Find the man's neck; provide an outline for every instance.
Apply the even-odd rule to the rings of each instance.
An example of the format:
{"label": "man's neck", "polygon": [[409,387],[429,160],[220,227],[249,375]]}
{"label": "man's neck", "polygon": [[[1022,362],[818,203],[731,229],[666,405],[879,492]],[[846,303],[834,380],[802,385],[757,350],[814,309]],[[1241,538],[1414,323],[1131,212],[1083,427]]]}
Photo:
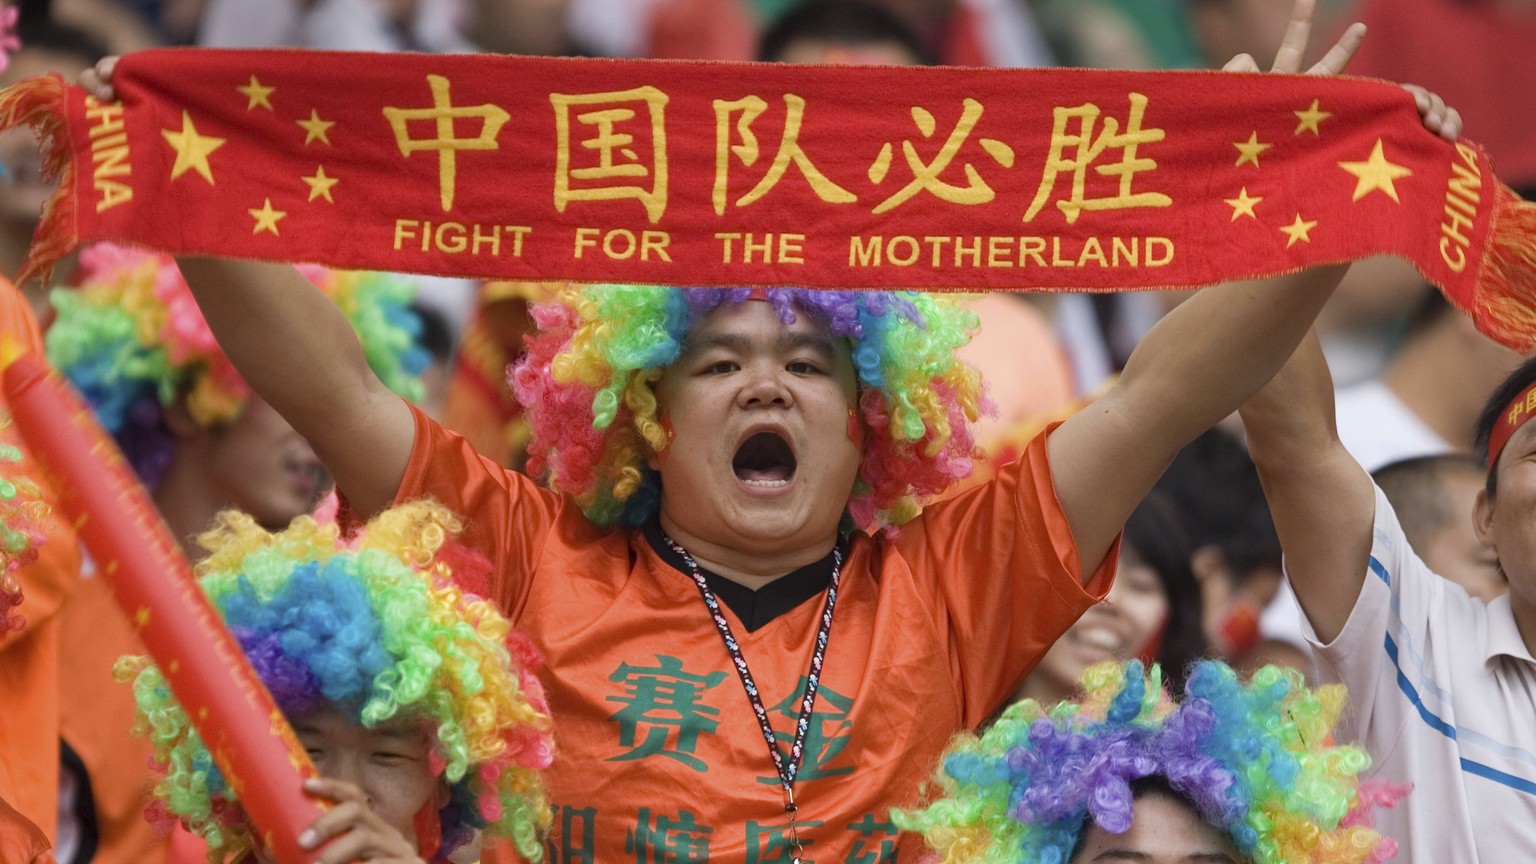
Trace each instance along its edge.
{"label": "man's neck", "polygon": [[661,527],[673,541],[684,548],[700,568],[752,590],[757,590],[798,569],[822,559],[832,551],[836,542],[836,532],[824,540],[808,547],[764,552],[743,551],[699,537],[682,528],[663,512],[660,516]]}
{"label": "man's neck", "polygon": [[1536,600],[1526,601],[1518,594],[1511,592],[1510,597],[1511,609],[1516,625],[1528,652],[1536,658]]}

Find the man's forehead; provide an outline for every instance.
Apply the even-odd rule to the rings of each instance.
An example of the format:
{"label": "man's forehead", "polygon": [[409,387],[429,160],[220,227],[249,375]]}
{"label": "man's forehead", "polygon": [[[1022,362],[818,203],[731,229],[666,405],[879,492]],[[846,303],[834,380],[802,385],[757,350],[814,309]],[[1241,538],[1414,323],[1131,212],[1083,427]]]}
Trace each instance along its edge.
{"label": "man's forehead", "polygon": [[[735,304],[724,304],[711,310],[699,319],[684,338],[688,345],[718,341],[720,337],[735,336],[778,339],[788,333],[798,337],[809,336],[832,345],[844,341],[833,336],[827,326],[813,316],[798,308],[793,309],[790,323],[784,323],[776,306],[767,302],[754,300]],[[802,338],[795,341],[806,341]]]}

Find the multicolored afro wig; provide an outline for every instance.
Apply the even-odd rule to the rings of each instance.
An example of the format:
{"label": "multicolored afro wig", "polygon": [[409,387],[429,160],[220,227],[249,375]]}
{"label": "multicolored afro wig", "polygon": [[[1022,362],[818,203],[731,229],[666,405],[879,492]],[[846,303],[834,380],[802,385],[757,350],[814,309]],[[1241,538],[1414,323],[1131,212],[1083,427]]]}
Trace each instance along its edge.
{"label": "multicolored afro wig", "polygon": [[[647,461],[668,446],[653,388],[664,368],[678,359],[693,328],[717,306],[745,302],[755,293],[748,289],[686,289],[644,286],[566,286],[550,301],[532,309],[539,330],[509,376],[516,396],[527,409],[532,435],[528,468],[532,474],[546,474],[551,487],[573,496],[593,523],[633,526],[647,521],[659,507],[661,489]],[[980,378],[976,370],[955,358],[955,349],[967,343],[978,325],[976,316],[949,297],[907,292],[842,292],[779,288],[762,293],[786,325],[803,313],[849,343],[860,390],[858,410],[866,432],[863,459],[847,510],[856,526],[872,532],[902,524],[918,514],[924,502],[971,472],[975,448],[971,427],[980,410]]]}
{"label": "multicolored afro wig", "polygon": [[[540,655],[476,589],[488,586],[489,562],[448,540],[460,527],[452,515],[435,503],[419,501],[382,512],[348,540],[339,539],[337,529],[302,517],[281,533],[267,533],[247,515],[228,510],[200,540],[211,554],[198,568],[201,584],[284,713],[293,718],[327,706],[344,711],[368,728],[396,718],[418,718],[433,743],[429,766],[449,784],[450,801],[440,812],[444,855],[471,839],[476,829],[493,838],[509,838],[525,859],[537,860],[549,816],[539,772],[552,762],[551,723],[542,690],[534,675]],[[207,841],[211,861],[240,861],[252,839],[235,797],[159,670],[143,657],[127,657],[117,664],[119,680],[131,680],[139,709],[138,729],[153,742],[155,763],[166,774],[157,784],[151,818],[174,817]]]}
{"label": "multicolored afro wig", "polygon": [[1341,685],[1308,690],[1298,672],[1266,666],[1245,686],[1228,666],[1213,660],[1192,666],[1183,699],[1175,705],[1162,688],[1159,668],[1146,675],[1139,661],[1098,664],[1085,672],[1083,699],[1047,708],[1030,699],[1009,707],[998,722],[980,735],[961,735],[947,749],[934,780],[944,795],[921,810],[892,812],[901,829],[920,831],[945,862],[1061,864],[1071,861],[1090,820],[1109,833],[1123,833],[1131,827],[1134,790],[1150,779],[1183,798],[1209,824],[1224,832],[1251,864],[1352,864],[1383,861],[1396,853],[1396,844],[1370,827],[1373,808],[1395,802],[1407,789],[1374,789],[1357,781],[1370,759],[1358,746],[1332,746],[1331,731],[1346,698]]}
{"label": "multicolored afro wig", "polygon": [[25,627],[25,618],[14,612],[24,600],[22,587],[16,575],[17,570],[35,561],[38,556],[38,547],[44,540],[42,525],[49,511],[38,485],[27,475],[31,468],[20,446],[12,420],[0,410],[0,635]]}
{"label": "multicolored afro wig", "polygon": [[[55,290],[51,298],[58,314],[46,337],[47,358],[79,389],[145,483],[153,489],[174,455],[174,440],[164,421],[164,408],[182,397],[194,422],[210,427],[237,418],[251,391],[217,343],[174,261],[169,256],[100,243],[80,252],[79,287]],[[386,274],[332,271],[310,266],[299,269],[342,309],[357,332],[370,365],[388,387],[409,399],[420,399],[425,393],[419,377],[431,358],[416,342],[419,321],[408,305],[415,291],[408,282]]]}

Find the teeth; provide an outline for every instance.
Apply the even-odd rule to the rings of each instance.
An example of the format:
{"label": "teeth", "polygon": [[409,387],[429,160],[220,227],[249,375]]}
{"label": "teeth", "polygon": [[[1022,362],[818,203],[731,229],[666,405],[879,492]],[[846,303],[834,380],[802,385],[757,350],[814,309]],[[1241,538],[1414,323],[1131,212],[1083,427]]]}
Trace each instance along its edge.
{"label": "teeth", "polygon": [[756,488],[781,488],[789,485],[789,480],[766,480],[745,479],[740,481],[746,485]]}
{"label": "teeth", "polygon": [[1085,645],[1111,652],[1119,650],[1123,641],[1111,632],[1102,628],[1086,628],[1077,634],[1077,641]]}

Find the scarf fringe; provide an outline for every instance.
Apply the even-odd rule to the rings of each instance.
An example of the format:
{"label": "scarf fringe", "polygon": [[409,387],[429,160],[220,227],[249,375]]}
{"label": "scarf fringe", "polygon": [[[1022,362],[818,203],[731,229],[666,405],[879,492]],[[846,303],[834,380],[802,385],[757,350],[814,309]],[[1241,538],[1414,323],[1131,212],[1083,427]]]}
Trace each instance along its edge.
{"label": "scarf fringe", "polygon": [[24,125],[30,127],[44,151],[43,176],[58,187],[44,207],[34,238],[16,281],[19,286],[35,278],[50,282],[54,264],[78,245],[76,207],[74,154],[67,128],[66,83],[60,75],[51,74],[24,80],[0,91],[0,131]]}
{"label": "scarf fringe", "polygon": [[1536,202],[1525,201],[1501,183],[1498,190],[1489,242],[1475,291],[1477,309],[1471,310],[1479,327],[1485,334],[1526,355],[1536,351]]}

